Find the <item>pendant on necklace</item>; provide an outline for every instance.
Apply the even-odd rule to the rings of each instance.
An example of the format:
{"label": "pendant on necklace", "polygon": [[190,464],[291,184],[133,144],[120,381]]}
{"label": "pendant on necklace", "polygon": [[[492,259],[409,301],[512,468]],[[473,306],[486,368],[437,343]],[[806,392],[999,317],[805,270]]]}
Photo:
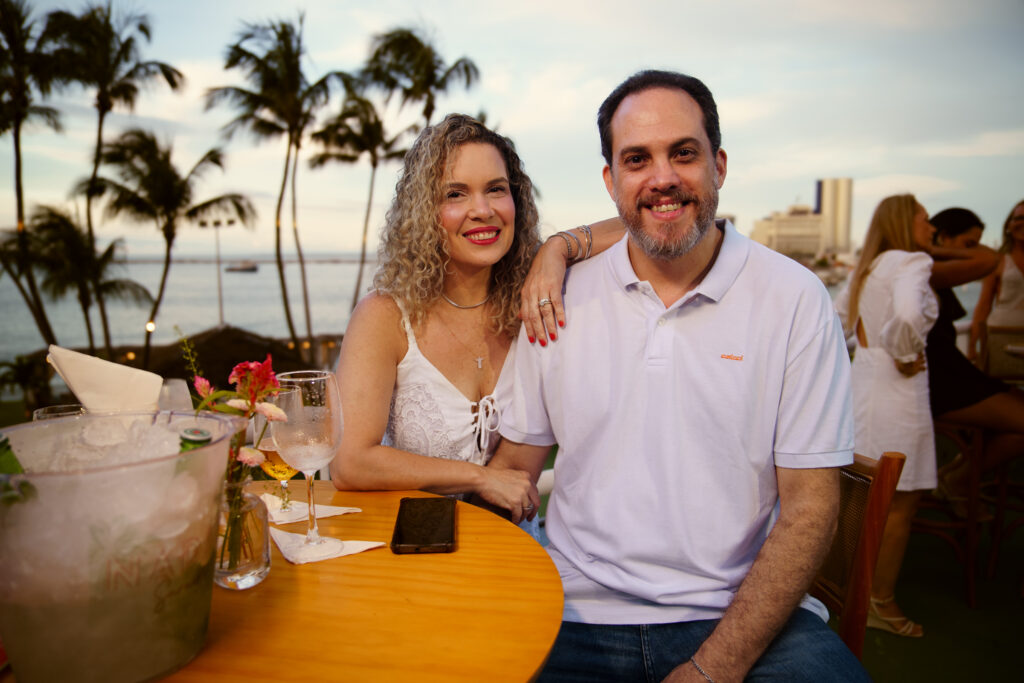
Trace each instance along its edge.
{"label": "pendant on necklace", "polygon": [[478,357],[475,359],[478,369],[482,369],[483,358],[482,357]]}

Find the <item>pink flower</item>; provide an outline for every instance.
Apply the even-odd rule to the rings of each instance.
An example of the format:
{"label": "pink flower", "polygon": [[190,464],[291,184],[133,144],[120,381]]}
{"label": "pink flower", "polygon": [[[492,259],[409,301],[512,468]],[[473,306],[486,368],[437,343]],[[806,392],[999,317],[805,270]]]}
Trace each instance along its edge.
{"label": "pink flower", "polygon": [[269,421],[287,421],[287,415],[277,406],[273,404],[265,402],[258,402],[254,408],[255,412],[261,414]]}
{"label": "pink flower", "polygon": [[209,381],[205,378],[198,375],[194,377],[194,386],[198,394],[202,398],[207,398],[212,392],[212,387]]}
{"label": "pink flower", "polygon": [[238,363],[229,375],[229,382],[236,385],[236,390],[240,396],[247,398],[250,404],[254,404],[265,396],[280,388],[272,368],[272,360],[269,353],[263,363],[251,362]]}
{"label": "pink flower", "polygon": [[239,451],[237,457],[238,461],[246,465],[254,467],[261,465],[265,460],[265,456],[257,449],[250,447],[242,447]]}

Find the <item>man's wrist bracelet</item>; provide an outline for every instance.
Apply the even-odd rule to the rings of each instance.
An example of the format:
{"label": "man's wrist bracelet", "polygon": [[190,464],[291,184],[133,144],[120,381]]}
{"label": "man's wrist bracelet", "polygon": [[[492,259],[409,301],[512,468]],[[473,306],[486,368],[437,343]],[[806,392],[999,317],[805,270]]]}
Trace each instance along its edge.
{"label": "man's wrist bracelet", "polygon": [[691,657],[689,661],[696,669],[706,680],[709,683],[715,683],[714,679],[698,664],[694,657]]}

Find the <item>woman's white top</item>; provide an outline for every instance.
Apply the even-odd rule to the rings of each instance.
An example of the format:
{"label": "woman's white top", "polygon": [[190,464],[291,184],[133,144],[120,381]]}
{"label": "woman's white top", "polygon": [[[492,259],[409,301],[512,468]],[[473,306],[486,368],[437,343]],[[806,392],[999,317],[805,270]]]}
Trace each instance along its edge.
{"label": "woman's white top", "polygon": [[475,402],[470,400],[449,381],[423,354],[419,348],[407,314],[402,310],[402,324],[408,340],[408,350],[398,366],[388,423],[383,443],[411,453],[484,465],[489,461],[500,438],[496,433],[500,420],[495,394],[489,394]]}
{"label": "woman's white top", "polygon": [[[856,452],[877,459],[886,451],[902,452],[907,458],[897,489],[907,491],[935,488],[936,482],[936,463],[933,424],[930,410],[927,371],[906,378],[897,370],[894,360],[912,362],[925,347],[927,334],[938,316],[938,301],[929,284],[933,260],[926,253],[889,250],[876,257],[860,291],[858,311],[868,347],[857,344],[852,369]],[[848,334],[855,334],[855,326],[848,325],[849,281],[836,300],[835,305]]]}
{"label": "woman's white top", "polygon": [[990,326],[1024,326],[1024,276],[1014,260],[1010,254],[1005,254],[1004,263],[998,291],[990,314],[987,321]]}

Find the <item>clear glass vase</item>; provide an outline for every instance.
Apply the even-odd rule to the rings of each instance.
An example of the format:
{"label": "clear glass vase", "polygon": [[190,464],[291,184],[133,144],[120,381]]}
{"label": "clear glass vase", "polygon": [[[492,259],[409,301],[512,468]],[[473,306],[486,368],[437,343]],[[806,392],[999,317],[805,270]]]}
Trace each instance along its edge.
{"label": "clear glass vase", "polygon": [[244,491],[245,482],[226,484],[221,509],[215,564],[214,579],[218,586],[235,590],[244,590],[259,584],[270,571],[270,545],[267,508],[258,496]]}

